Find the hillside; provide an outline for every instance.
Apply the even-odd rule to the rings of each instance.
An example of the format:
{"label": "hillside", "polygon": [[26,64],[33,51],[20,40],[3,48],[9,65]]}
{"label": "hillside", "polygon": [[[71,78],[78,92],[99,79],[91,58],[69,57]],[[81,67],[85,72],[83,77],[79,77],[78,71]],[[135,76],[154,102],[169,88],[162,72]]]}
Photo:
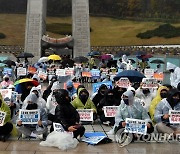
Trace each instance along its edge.
{"label": "hillside", "polygon": [[[139,33],[156,28],[163,23],[159,22],[144,22],[136,21],[120,20],[112,18],[100,17],[91,17],[90,20],[91,30],[92,28],[91,37],[91,46],[112,46],[135,45],[144,45],[167,44],[180,44],[180,37],[179,37],[168,39],[156,37],[149,39],[140,39],[135,36]],[[6,39],[0,39],[0,45],[24,45],[25,25],[25,15],[7,14],[0,14],[0,33],[4,33],[6,35]],[[56,17],[47,17],[47,24],[56,23],[71,23],[71,17],[64,17],[60,18]],[[62,37],[60,35],[47,32],[48,35],[52,37],[57,37],[55,38]],[[178,24],[173,24],[174,26],[179,27],[180,27],[180,23],[176,23]]]}

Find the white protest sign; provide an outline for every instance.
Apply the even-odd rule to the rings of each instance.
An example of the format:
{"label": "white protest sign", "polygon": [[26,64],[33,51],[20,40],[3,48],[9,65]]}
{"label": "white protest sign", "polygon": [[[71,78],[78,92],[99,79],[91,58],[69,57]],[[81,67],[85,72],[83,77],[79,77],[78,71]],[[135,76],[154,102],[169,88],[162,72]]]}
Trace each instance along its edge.
{"label": "white protest sign", "polygon": [[138,134],[142,134],[146,135],[147,131],[147,122],[144,120],[134,119],[130,118],[126,118],[125,123],[126,121],[125,132]]}
{"label": "white protest sign", "polygon": [[39,109],[35,110],[26,110],[20,109],[19,112],[19,118],[22,122],[22,124],[37,124],[40,119],[40,110]]}
{"label": "white protest sign", "polygon": [[169,120],[171,124],[180,124],[180,109],[179,111],[175,110],[169,110],[169,116],[170,114]]}
{"label": "white protest sign", "polygon": [[154,75],[154,69],[145,69],[144,71],[144,75],[148,78],[152,78]]}
{"label": "white protest sign", "polygon": [[60,123],[53,123],[53,125],[54,131],[59,132],[64,132],[65,131],[63,127]]}
{"label": "white protest sign", "polygon": [[117,110],[118,110],[118,106],[104,106],[103,108],[105,117],[115,117]]}
{"label": "white protest sign", "polygon": [[120,78],[116,83],[116,84],[118,87],[127,88],[132,85],[131,84],[131,83],[128,78]]}
{"label": "white protest sign", "polygon": [[158,88],[158,84],[157,79],[151,78],[143,78],[142,83],[142,88]]}
{"label": "white protest sign", "polygon": [[27,72],[26,68],[20,67],[18,67],[17,70],[17,75],[20,76],[24,76],[28,73]]}
{"label": "white protest sign", "polygon": [[66,76],[66,74],[65,69],[56,69],[56,75],[59,76]]}
{"label": "white protest sign", "polygon": [[93,121],[93,109],[77,109],[78,112],[80,117],[80,121]]}
{"label": "white protest sign", "polygon": [[0,111],[0,126],[3,126],[4,125],[4,121],[6,116],[6,112]]}
{"label": "white protest sign", "polygon": [[73,76],[74,74],[74,68],[65,68],[65,73],[66,75],[70,75]]}
{"label": "white protest sign", "polygon": [[12,89],[0,89],[0,92],[4,100],[7,104],[10,104],[10,102],[12,94]]}

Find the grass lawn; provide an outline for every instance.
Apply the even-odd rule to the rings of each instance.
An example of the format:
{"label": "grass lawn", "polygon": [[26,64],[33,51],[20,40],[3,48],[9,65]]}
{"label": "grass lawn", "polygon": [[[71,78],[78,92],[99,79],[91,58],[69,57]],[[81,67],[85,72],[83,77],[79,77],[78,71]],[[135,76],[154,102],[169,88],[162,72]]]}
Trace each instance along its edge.
{"label": "grass lawn", "polygon": [[[90,20],[90,24],[92,29],[91,36],[91,46],[112,46],[135,45],[144,45],[167,44],[180,44],[180,37],[179,37],[168,39],[156,37],[149,39],[140,39],[135,36],[140,32],[144,32],[155,28],[164,23],[158,22],[141,22],[137,21],[121,20],[111,18],[99,17],[91,17]],[[5,34],[6,35],[6,39],[0,39],[0,45],[24,45],[25,29],[25,24],[26,22],[25,15],[7,14],[0,14],[0,32]],[[47,24],[56,23],[72,23],[72,21],[71,17],[62,18],[52,17],[47,17]],[[63,36],[49,32],[46,33],[51,37],[55,37],[58,38],[63,37]],[[180,27],[180,23],[176,24],[172,24],[175,26]]]}

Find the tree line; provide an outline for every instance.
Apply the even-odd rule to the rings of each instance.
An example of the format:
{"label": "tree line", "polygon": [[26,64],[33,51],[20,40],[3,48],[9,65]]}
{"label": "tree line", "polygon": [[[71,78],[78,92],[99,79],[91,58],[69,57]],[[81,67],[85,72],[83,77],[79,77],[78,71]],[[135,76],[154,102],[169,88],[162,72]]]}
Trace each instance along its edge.
{"label": "tree line", "polygon": [[[102,16],[110,16],[120,18],[152,18],[157,19],[155,18],[166,19],[179,19],[180,15],[180,0],[89,0],[90,9],[90,13],[91,15]],[[50,16],[62,16],[71,15],[72,11],[72,0],[47,0],[47,15]],[[0,0],[0,13],[26,13],[27,4],[27,0]]]}

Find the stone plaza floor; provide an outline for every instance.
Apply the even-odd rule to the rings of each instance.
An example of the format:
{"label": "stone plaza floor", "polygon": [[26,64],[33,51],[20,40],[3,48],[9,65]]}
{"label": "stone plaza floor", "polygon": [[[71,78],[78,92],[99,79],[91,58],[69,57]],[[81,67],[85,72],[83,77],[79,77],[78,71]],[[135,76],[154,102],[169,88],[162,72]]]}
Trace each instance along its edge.
{"label": "stone plaza floor", "polygon": [[[70,153],[79,154],[83,153],[88,154],[92,153],[101,154],[117,153],[118,154],[180,154],[180,145],[178,142],[174,143],[160,143],[152,142],[148,143],[144,142],[134,142],[122,148],[118,146],[118,144],[114,141],[111,143],[106,144],[92,145],[88,145],[87,143],[81,142],[80,142],[76,148],[63,151],[57,148],[53,147],[43,147],[39,145],[40,141],[38,140],[19,140],[16,138],[10,138],[8,141],[4,142],[0,142],[0,154],[49,154]],[[114,136],[115,135],[109,135],[107,133],[112,127],[99,124],[96,124],[92,125],[85,125],[86,131],[87,132],[104,132],[107,136],[113,140],[114,140]]]}

